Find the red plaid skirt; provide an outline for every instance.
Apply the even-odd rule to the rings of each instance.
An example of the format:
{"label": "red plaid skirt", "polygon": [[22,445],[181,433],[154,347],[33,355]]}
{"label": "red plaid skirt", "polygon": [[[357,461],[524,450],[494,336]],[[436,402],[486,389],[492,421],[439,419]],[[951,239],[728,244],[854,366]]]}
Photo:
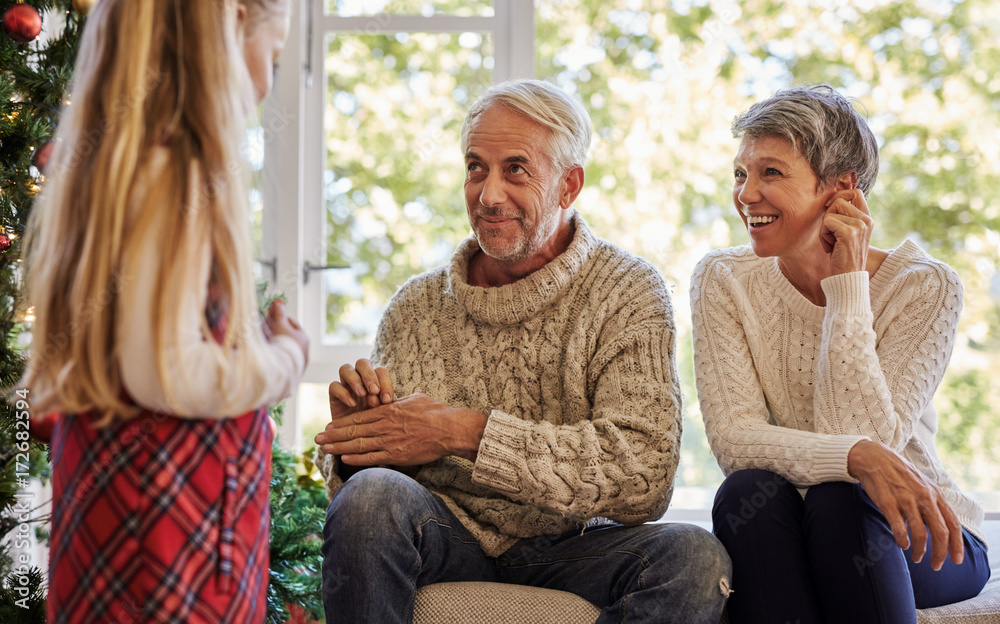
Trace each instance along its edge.
{"label": "red plaid skirt", "polygon": [[261,409],[232,420],[188,420],[145,411],[133,420],[99,429],[92,426],[98,414],[61,415],[52,436],[53,503],[49,566],[48,623],[94,623],[251,624],[265,621],[269,563],[269,500],[272,434],[266,410]]}

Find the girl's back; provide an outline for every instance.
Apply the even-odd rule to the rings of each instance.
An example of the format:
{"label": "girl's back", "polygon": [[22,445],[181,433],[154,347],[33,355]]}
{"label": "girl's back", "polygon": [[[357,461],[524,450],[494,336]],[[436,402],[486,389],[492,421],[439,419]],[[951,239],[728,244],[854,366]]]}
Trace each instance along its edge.
{"label": "girl's back", "polygon": [[26,289],[36,314],[31,355],[23,382],[39,409],[59,414],[52,438],[54,495],[50,563],[49,616],[51,622],[261,622],[266,612],[270,451],[274,433],[266,408],[292,392],[305,367],[309,341],[276,301],[262,325],[256,310],[240,144],[245,132],[245,117],[269,85],[259,61],[279,54],[288,28],[289,0],[213,0],[206,2],[102,0],[89,19],[77,65],[72,104],[63,115],[44,196],[34,211],[26,240]]}

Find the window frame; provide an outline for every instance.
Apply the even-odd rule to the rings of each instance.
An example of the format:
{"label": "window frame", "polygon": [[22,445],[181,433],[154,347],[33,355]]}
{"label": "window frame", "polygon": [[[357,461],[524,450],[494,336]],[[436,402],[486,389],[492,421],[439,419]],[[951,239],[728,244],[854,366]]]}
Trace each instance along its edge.
{"label": "window frame", "polygon": [[[322,69],[327,34],[381,34],[397,32],[490,32],[494,43],[494,82],[535,76],[535,0],[494,0],[494,16],[463,17],[447,15],[420,16],[387,14],[357,17],[340,17],[325,14],[325,0],[301,0],[293,5],[291,28],[273,92],[264,104],[261,118],[266,146],[262,176],[263,208],[262,264],[271,292],[284,295],[290,315],[299,320],[312,340],[309,364],[302,382],[326,384],[335,379],[340,365],[370,356],[370,344],[323,346],[317,340],[323,331],[320,279],[318,272],[306,283],[303,270],[306,264],[322,265],[325,254],[320,226],[324,207],[322,185],[325,156],[323,133],[314,130],[322,127],[326,95]],[[279,431],[285,447],[296,448],[301,433],[294,395],[286,404],[285,418]],[[674,520],[705,521],[705,509],[671,508]],[[1000,511],[985,512],[987,521],[1000,521]]]}
{"label": "window frame", "polygon": [[[323,70],[328,34],[386,34],[400,32],[442,33],[489,32],[494,46],[493,82],[535,77],[534,0],[494,0],[494,16],[480,16],[375,14],[371,16],[343,17],[326,14],[325,0],[302,0],[294,4],[289,36],[280,63],[273,92],[263,104],[261,120],[266,144],[262,181],[264,208],[260,259],[270,291],[284,296],[290,314],[299,321],[311,339],[309,362],[302,382],[326,384],[335,379],[341,365],[370,355],[371,344],[322,345],[319,339],[323,332],[321,273],[312,268],[326,264],[322,222],[324,206],[322,184],[325,158],[324,133],[314,131],[323,127],[326,92]],[[301,433],[294,396],[286,404],[280,435],[286,446],[295,447]]]}

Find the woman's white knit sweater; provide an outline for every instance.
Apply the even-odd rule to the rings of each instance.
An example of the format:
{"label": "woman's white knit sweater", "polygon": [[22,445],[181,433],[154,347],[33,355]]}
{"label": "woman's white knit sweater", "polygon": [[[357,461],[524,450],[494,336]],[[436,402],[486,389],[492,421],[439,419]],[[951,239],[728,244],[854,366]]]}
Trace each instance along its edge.
{"label": "woman's white knit sweater", "polygon": [[[449,265],[412,279],[393,297],[380,323],[372,361],[390,369],[399,397],[420,391],[456,407],[469,407],[489,416],[475,463],[451,456],[416,469],[414,478],[437,494],[474,534],[488,555],[499,555],[518,539],[570,532],[599,517],[636,525],[661,516],[667,507],[678,460],[681,428],[680,394],[674,361],[674,327],[669,295],[660,275],[649,264],[593,236],[578,214],[574,217],[575,235],[570,247],[546,266],[514,284],[490,289],[467,284],[468,263],[480,247],[470,238],[459,247]],[[333,457],[320,458],[331,497],[341,483]]]}
{"label": "woman's white knit sweater", "polygon": [[747,246],[710,252],[696,267],[691,286],[696,376],[699,399],[711,448],[725,474],[754,467],[776,472],[801,488],[828,481],[856,482],[847,471],[847,456],[852,446],[862,438],[882,442],[898,452],[939,487],[965,528],[981,539],[982,508],[960,490],[943,468],[934,446],[937,416],[931,401],[950,359],[962,304],[962,286],[956,273],[908,240],[889,254],[871,280],[867,271],[830,276],[822,282],[827,306],[814,306],[782,275],[776,258],[760,258]]}

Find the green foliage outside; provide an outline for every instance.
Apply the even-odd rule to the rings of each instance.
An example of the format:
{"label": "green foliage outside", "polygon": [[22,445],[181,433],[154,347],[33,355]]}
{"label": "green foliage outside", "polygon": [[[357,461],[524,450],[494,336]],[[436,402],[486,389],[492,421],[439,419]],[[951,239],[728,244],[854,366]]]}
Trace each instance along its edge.
{"label": "green foliage outside", "polygon": [[327,299],[329,328],[337,330],[342,341],[363,341],[370,336],[372,318],[378,319],[378,309],[410,275],[442,264],[468,229],[461,189],[465,166],[457,142],[466,109],[492,81],[492,71],[484,65],[492,59],[492,47],[488,37],[471,33],[460,35],[419,33],[390,35],[353,35],[333,37],[328,41],[329,103],[327,145],[330,154],[324,180],[326,202],[325,227],[331,236],[326,258],[329,265],[350,263],[360,275],[359,283],[335,286]]}
{"label": "green foliage outside", "polygon": [[[737,146],[728,129],[732,117],[783,86],[824,81],[861,100],[880,143],[883,168],[868,201],[877,222],[873,245],[892,249],[908,236],[959,271],[965,287],[965,307],[949,372],[935,400],[940,413],[940,451],[945,465],[966,489],[1000,491],[1000,418],[1000,384],[991,383],[992,371],[1000,370],[1000,64],[1000,18],[989,0],[891,2],[884,0],[854,0],[838,3],[747,1],[635,0],[611,3],[598,0],[539,0],[536,4],[536,77],[552,81],[579,97],[594,119],[595,138],[586,170],[587,184],[576,205],[597,233],[652,261],[673,286],[678,331],[678,365],[684,385],[685,425],[678,485],[714,486],[722,480],[705,440],[694,387],[690,338],[689,277],[697,261],[712,248],[742,244],[748,239],[731,201],[732,160]],[[384,33],[333,37],[328,58],[326,220],[329,261],[351,263],[357,276],[328,278],[327,342],[368,341],[383,302],[408,276],[442,263],[468,231],[462,189],[463,165],[457,139],[465,109],[490,82],[488,36],[402,35]]]}
{"label": "green foliage outside", "polygon": [[492,16],[494,12],[494,0],[325,0],[326,12],[340,16],[372,16],[382,14],[411,15],[432,15],[436,13],[461,16]]}

